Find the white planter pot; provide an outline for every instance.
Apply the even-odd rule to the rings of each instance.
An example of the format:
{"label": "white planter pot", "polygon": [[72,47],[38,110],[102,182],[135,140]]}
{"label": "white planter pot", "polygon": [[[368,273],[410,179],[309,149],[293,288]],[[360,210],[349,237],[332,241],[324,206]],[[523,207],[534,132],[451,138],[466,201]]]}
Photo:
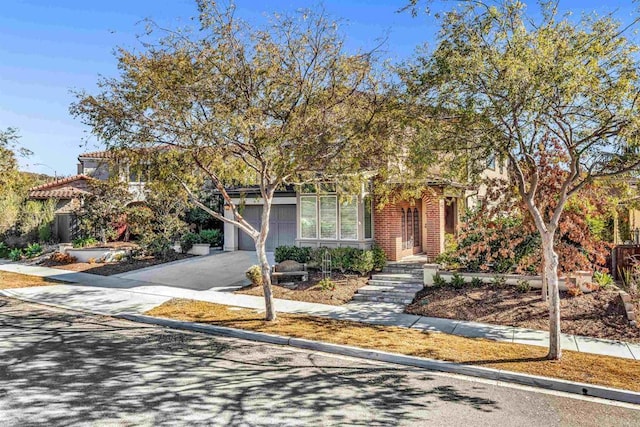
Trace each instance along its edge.
{"label": "white planter pot", "polygon": [[208,244],[194,244],[192,248],[187,252],[187,254],[196,255],[200,256],[209,255],[210,249],[210,245]]}
{"label": "white planter pot", "polygon": [[73,245],[70,243],[60,243],[59,246],[58,251],[61,253],[66,253],[66,251],[73,249]]}

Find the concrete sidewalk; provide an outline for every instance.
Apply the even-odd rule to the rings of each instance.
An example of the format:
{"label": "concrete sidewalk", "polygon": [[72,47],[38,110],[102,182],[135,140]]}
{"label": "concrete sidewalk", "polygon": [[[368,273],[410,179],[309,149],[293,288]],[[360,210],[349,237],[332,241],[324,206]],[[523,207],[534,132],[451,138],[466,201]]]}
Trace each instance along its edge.
{"label": "concrete sidewalk", "polygon": [[[4,295],[32,301],[107,314],[129,313],[140,314],[173,298],[185,298],[264,311],[264,298],[210,290],[201,291],[179,288],[120,277],[108,277],[43,267],[35,267],[16,264],[0,264],[0,270],[49,278],[76,284],[13,289],[1,291]],[[441,332],[473,338],[485,338],[503,342],[510,342],[547,347],[549,336],[547,332],[497,325],[420,316],[403,313],[403,306],[386,303],[356,302],[339,306],[275,299],[276,308],[279,312],[309,314],[343,320],[349,320],[381,325],[391,325],[411,328],[431,332]],[[562,347],[568,350],[640,360],[640,344],[629,343],[563,334]]]}

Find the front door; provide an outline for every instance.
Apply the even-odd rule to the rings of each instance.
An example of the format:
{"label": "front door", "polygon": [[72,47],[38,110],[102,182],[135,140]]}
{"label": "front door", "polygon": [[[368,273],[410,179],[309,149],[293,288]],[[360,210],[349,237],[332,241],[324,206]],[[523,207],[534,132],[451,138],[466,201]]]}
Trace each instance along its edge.
{"label": "front door", "polygon": [[421,231],[421,217],[418,207],[410,207],[401,208],[402,220],[402,237],[403,245],[402,250],[411,251],[411,254],[420,252],[421,242],[420,229]]}

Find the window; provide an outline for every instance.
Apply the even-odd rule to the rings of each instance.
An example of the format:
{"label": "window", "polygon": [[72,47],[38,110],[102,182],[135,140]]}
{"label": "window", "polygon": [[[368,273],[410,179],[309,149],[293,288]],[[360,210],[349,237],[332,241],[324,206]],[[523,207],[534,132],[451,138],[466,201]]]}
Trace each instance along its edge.
{"label": "window", "polygon": [[300,210],[301,234],[301,238],[308,238],[313,239],[317,238],[317,198],[314,196],[301,196],[300,199],[301,203]]}
{"label": "window", "polygon": [[413,217],[411,208],[408,208],[408,209],[406,213],[406,229],[407,227],[406,234],[407,238],[406,239],[406,248],[412,248],[413,246]]}
{"label": "window", "polygon": [[414,246],[420,246],[420,222],[419,213],[417,208],[415,208],[413,212],[413,221],[414,233],[413,231],[414,239]]}
{"label": "window", "polygon": [[365,239],[369,239],[373,237],[372,216],[372,200],[370,196],[366,196],[364,199],[364,235]]}
{"label": "window", "polygon": [[353,240],[357,239],[358,214],[357,209],[357,201],[356,197],[351,197],[341,202],[340,207],[340,239]]}
{"label": "window", "polygon": [[407,240],[407,239],[406,218],[404,209],[402,207],[401,211],[401,215],[402,219],[401,224],[402,231],[402,235],[403,249],[405,245],[405,243]]}
{"label": "window", "polygon": [[337,196],[320,196],[320,239],[337,239]]}

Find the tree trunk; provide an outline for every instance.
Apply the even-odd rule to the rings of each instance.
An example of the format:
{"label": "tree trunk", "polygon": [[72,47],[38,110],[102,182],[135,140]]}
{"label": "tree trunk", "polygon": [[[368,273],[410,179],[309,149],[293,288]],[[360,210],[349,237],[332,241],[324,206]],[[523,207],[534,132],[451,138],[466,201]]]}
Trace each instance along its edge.
{"label": "tree trunk", "polygon": [[544,277],[547,283],[550,300],[549,307],[550,333],[549,352],[547,356],[548,359],[557,360],[561,358],[562,354],[560,342],[560,304],[558,274],[558,256],[554,250],[554,237],[553,233],[544,233],[542,236],[542,245],[544,260]]}
{"label": "tree trunk", "polygon": [[266,255],[266,238],[262,239],[262,232],[261,235],[256,242],[256,249],[262,273],[263,287],[265,302],[265,319],[268,321],[272,321],[276,320],[276,314],[271,286],[271,268]]}
{"label": "tree trunk", "polygon": [[541,275],[542,281],[542,286],[541,295],[543,303],[548,301],[548,287],[547,278],[545,272],[545,265],[544,258],[543,256],[542,269]]}
{"label": "tree trunk", "polygon": [[276,314],[271,285],[271,267],[266,255],[266,242],[269,231],[269,222],[272,199],[270,195],[264,198],[262,217],[262,222],[260,232],[255,242],[256,250],[258,261],[262,271],[263,287],[265,302],[265,319],[268,321],[272,321],[276,320]]}

